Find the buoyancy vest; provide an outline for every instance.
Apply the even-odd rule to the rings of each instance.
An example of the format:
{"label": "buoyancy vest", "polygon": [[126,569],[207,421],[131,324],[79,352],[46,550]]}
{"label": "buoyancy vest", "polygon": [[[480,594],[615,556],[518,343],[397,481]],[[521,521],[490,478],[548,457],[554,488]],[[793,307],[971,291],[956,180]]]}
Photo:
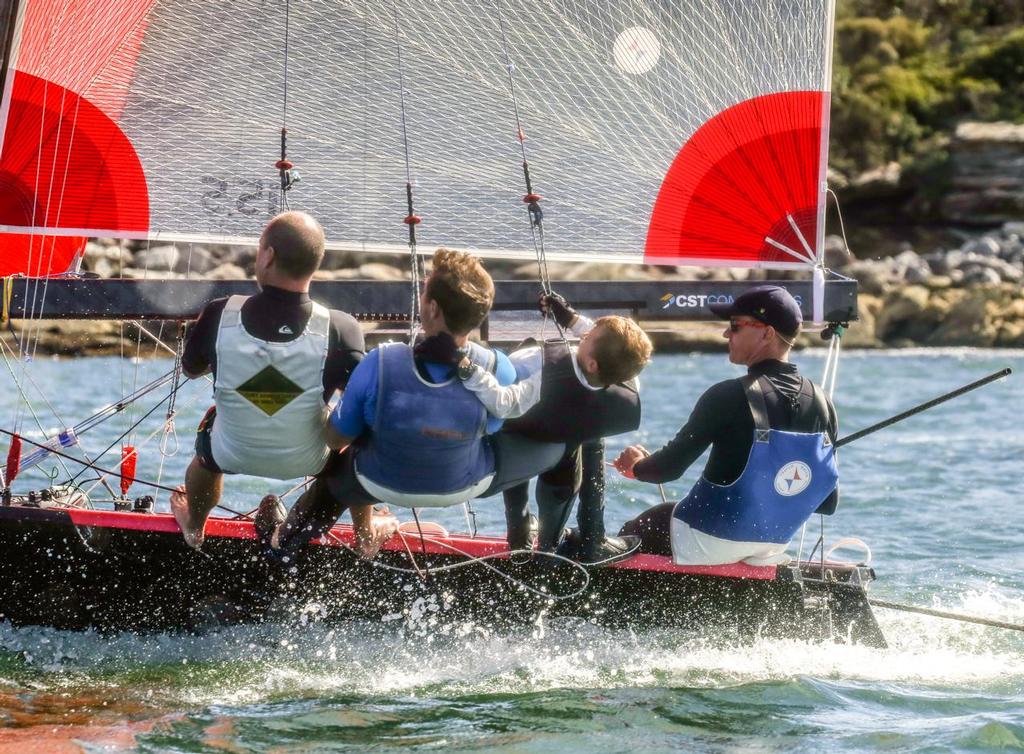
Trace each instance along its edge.
{"label": "buoyancy vest", "polygon": [[241,308],[247,297],[231,295],[221,315],[216,343],[217,371],[214,389],[216,416],[211,433],[211,450],[217,465],[226,471],[280,479],[289,479],[316,474],[324,467],[330,452],[326,442],[327,407],[324,401],[323,373],[329,346],[330,313],[324,306],[313,302],[311,316],[303,332],[295,339],[285,342],[270,342],[252,336],[241,323]]}
{"label": "buoyancy vest", "polygon": [[[687,496],[674,507],[673,516],[696,530],[721,539],[737,542],[786,544],[810,516],[836,488],[838,480],[837,462],[831,441],[826,431],[802,433],[770,428],[762,379],[750,376],[742,379],[755,426],[753,442],[744,471],[731,485],[721,485],[710,482],[702,476]],[[809,383],[822,416],[828,417],[827,404],[819,388]]]}
{"label": "buoyancy vest", "polygon": [[[383,487],[403,493],[445,495],[470,488],[494,471],[494,453],[484,439],[488,413],[472,392],[465,388],[455,375],[441,384],[428,382],[417,370],[412,350],[407,344],[389,343],[378,347],[378,381],[375,417],[368,437],[356,455],[357,472]],[[480,367],[493,372],[496,364],[494,351],[470,342],[469,357]]]}
{"label": "buoyancy vest", "polygon": [[641,406],[636,380],[595,390],[581,383],[574,366],[575,355],[563,340],[547,340],[543,345],[543,361],[540,398],[534,406],[522,416],[505,422],[504,429],[538,441],[551,442],[564,442],[571,445],[636,430],[641,422]]}

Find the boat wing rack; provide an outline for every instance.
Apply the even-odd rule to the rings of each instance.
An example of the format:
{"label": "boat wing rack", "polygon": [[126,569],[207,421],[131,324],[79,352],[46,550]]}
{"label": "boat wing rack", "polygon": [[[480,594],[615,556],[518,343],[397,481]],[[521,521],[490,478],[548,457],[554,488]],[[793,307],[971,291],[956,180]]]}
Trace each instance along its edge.
{"label": "boat wing rack", "polygon": [[[254,281],[214,281],[163,279],[106,279],[82,277],[57,277],[47,279],[15,278],[8,309],[11,319],[95,319],[188,320],[196,318],[207,300],[236,294],[250,295],[258,291]],[[728,302],[755,283],[743,281],[663,281],[556,281],[553,286],[577,308],[585,311],[625,313],[644,321],[707,321],[716,319],[708,307],[713,303]],[[348,312],[360,320],[382,322],[409,321],[410,285],[405,281],[336,280],[312,282],[311,297],[327,306]],[[826,322],[846,323],[857,319],[857,283],[851,279],[826,282],[824,305]],[[493,313],[535,311],[540,288],[536,281],[497,281]],[[811,321],[812,281],[761,281],[787,288],[801,305],[806,320]]]}

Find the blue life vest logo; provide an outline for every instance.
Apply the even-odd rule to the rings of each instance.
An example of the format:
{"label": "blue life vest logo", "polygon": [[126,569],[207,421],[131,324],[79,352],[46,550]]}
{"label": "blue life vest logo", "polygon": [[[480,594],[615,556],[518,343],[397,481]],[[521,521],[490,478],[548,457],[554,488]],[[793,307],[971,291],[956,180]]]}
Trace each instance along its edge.
{"label": "blue life vest logo", "polygon": [[809,486],[812,476],[810,468],[806,463],[799,461],[791,461],[783,466],[775,476],[774,485],[775,491],[781,496],[794,496],[805,490]]}

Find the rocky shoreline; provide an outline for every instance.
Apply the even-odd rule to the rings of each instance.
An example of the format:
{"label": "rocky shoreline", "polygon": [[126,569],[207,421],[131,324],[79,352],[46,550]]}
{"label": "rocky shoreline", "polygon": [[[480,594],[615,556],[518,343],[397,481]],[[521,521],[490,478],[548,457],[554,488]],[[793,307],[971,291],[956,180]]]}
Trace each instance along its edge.
{"label": "rocky shoreline", "polygon": [[[835,273],[858,280],[860,318],[844,335],[844,346],[856,348],[943,347],[1024,347],[1024,222],[1008,222],[982,235],[963,235],[958,248],[937,248],[922,254],[907,246],[898,255],[882,259],[857,259],[837,235],[826,238],[826,265]],[[103,277],[154,278],[251,279],[255,252],[252,248],[220,246],[156,246],[101,240],[89,243],[81,269]],[[139,329],[128,323],[89,321],[45,321],[34,325],[33,334],[38,333],[37,354],[58,356],[159,354],[167,352],[144,336],[139,350]],[[549,263],[552,280],[650,279],[661,280],[759,280],[792,277],[797,273],[593,263],[555,263]],[[329,252],[318,279],[408,280],[402,258]],[[721,350],[722,328],[712,323],[645,323],[659,353]],[[487,264],[496,279],[536,279],[536,264],[494,259]],[[366,323],[367,339],[371,344],[392,336],[394,331]],[[822,345],[817,332],[804,333],[798,346]],[[164,327],[163,340],[173,342],[174,333]],[[26,323],[14,322],[15,328],[24,332]]]}

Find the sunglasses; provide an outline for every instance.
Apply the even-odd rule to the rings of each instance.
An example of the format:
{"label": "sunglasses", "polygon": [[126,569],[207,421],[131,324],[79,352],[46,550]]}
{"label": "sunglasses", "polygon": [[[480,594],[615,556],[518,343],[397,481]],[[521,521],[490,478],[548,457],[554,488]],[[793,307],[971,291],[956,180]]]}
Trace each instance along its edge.
{"label": "sunglasses", "polygon": [[730,332],[734,334],[739,332],[742,327],[747,326],[762,329],[769,327],[767,324],[754,320],[738,320],[732,319],[729,323]]}

